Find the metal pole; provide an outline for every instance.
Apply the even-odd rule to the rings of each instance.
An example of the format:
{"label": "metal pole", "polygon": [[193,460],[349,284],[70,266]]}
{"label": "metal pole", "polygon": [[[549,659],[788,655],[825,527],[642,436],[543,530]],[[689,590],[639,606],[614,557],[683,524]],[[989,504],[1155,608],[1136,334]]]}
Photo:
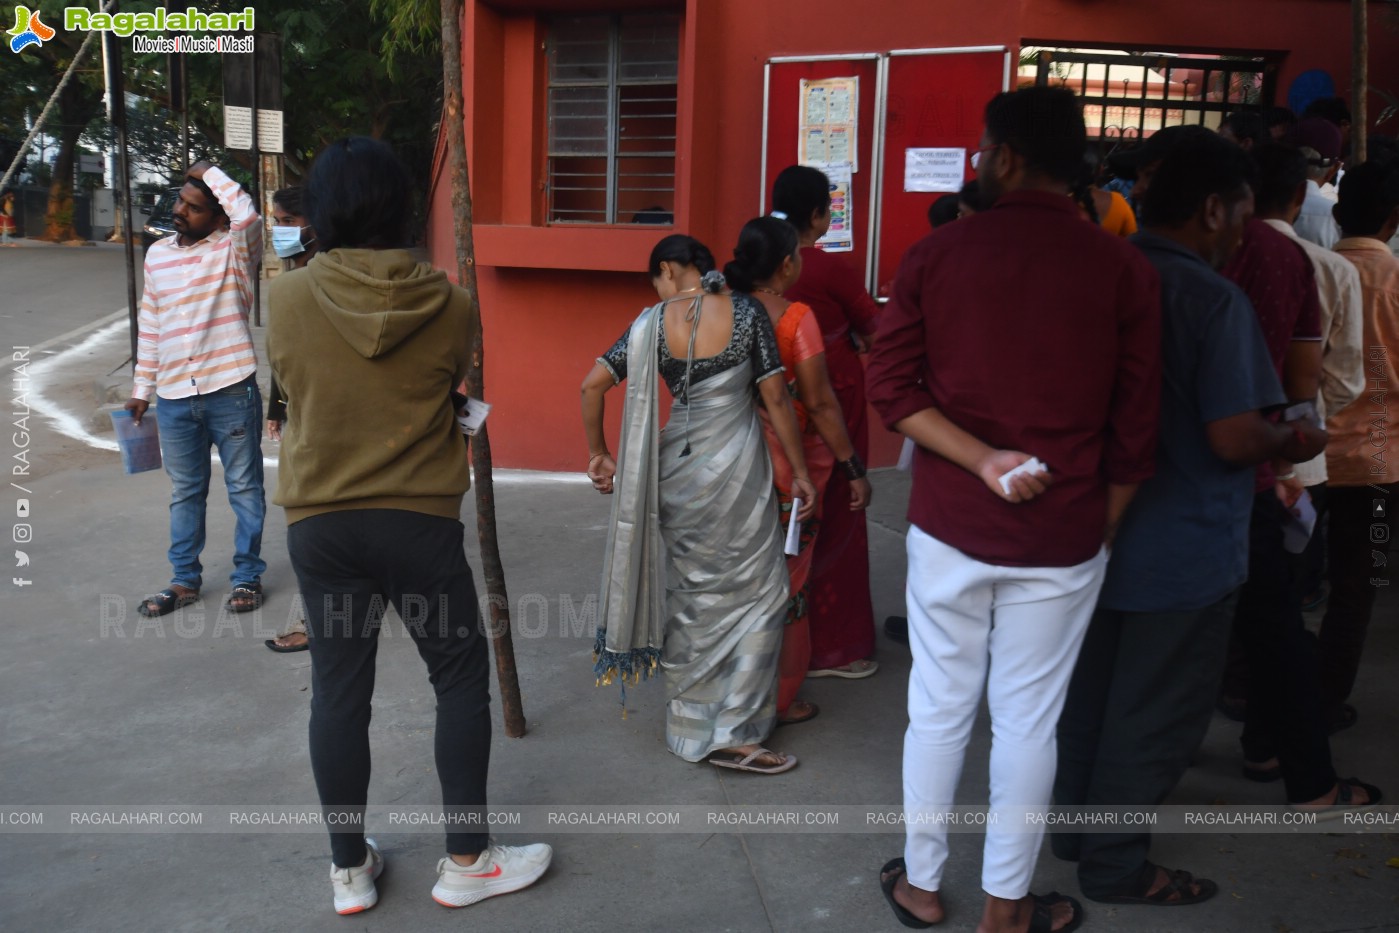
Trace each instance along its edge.
{"label": "metal pole", "polygon": [[1367,123],[1366,98],[1368,79],[1368,21],[1366,0],[1352,0],[1353,26],[1352,105],[1351,144],[1350,164],[1361,164],[1367,159]]}
{"label": "metal pole", "polygon": [[181,149],[183,166],[187,172],[191,164],[189,140],[189,116],[188,112],[190,92],[189,91],[186,58],[183,54],[179,56],[180,84],[182,90],[181,111]]}
{"label": "metal pole", "polygon": [[[127,278],[127,289],[131,358],[134,369],[137,353],[139,307],[136,286],[135,249],[132,228],[132,210],[129,173],[129,162],[121,51],[114,32],[103,32],[103,41],[107,48],[107,77],[113,101],[112,117],[118,144],[118,179],[121,208]],[[117,5],[115,1],[110,8],[115,11]]]}
{"label": "metal pole", "polygon": [[[252,65],[252,153],[254,164],[252,197],[261,223],[263,211],[261,200],[261,186],[262,162],[258,134],[259,125],[258,112],[258,58],[256,48],[258,38],[255,34]],[[253,292],[254,296],[253,313],[254,326],[261,326],[260,288],[262,257],[257,256],[258,270],[253,279]]]}

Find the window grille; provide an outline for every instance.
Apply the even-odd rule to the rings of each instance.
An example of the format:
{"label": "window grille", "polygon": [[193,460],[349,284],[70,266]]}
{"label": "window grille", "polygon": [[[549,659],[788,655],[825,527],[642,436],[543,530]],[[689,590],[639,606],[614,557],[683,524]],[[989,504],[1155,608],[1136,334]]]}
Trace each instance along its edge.
{"label": "window grille", "polygon": [[550,21],[547,43],[548,77],[548,150],[547,217],[551,223],[670,223],[673,215],[676,162],[679,20],[676,14],[626,14],[602,16],[556,17]]}
{"label": "window grille", "polygon": [[1045,49],[1034,51],[1035,84],[1067,87],[1082,99],[1089,139],[1108,146],[1142,139],[1161,128],[1179,125],[1201,125],[1217,130],[1226,114],[1244,110],[1261,111],[1272,105],[1276,92],[1277,61],[1268,55],[1203,57],[1166,54],[1116,54],[1108,51]]}

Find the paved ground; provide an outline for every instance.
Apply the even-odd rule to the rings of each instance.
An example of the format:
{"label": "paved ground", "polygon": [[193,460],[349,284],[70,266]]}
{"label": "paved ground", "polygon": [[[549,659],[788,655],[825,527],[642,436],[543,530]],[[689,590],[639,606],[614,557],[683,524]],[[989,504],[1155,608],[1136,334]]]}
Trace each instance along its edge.
{"label": "paved ground", "polygon": [[[315,802],[305,738],[309,674],[307,654],[273,655],[261,643],[294,612],[282,513],[271,509],[265,541],[269,602],[258,615],[218,618],[230,564],[231,515],[216,491],[211,500],[204,612],[138,630],[134,602],[166,579],[167,482],[162,473],[123,476],[118,456],[42,426],[33,432],[24,484],[32,503],[31,588],[6,586],[0,638],[0,816],[37,806],[295,806]],[[501,841],[545,840],[556,846],[555,865],[534,890],[453,912],[427,897],[441,845],[437,834],[371,824],[389,859],[378,908],[352,919],[329,910],[327,842],[320,833],[25,833],[0,825],[0,929],[11,931],[455,930],[464,926],[519,931],[869,931],[898,929],[875,884],[877,867],[902,849],[898,833],[540,833]],[[824,711],[812,723],[781,729],[771,743],[803,759],[796,771],[770,779],[677,761],[663,747],[661,688],[653,683],[628,690],[629,715],[621,719],[616,691],[592,686],[590,633],[569,614],[597,590],[607,504],[581,480],[502,472],[497,491],[502,546],[516,617],[516,649],[529,735],[493,739],[492,802],[500,806],[643,804],[897,806],[908,650],[879,637],[879,675],[861,682],[814,680],[805,691]],[[1399,930],[1399,834],[1355,836],[1337,825],[1335,834],[1200,833],[1157,836],[1156,857],[1220,881],[1221,894],[1205,905],[1172,911],[1087,904],[1090,929],[1201,933]],[[438,798],[432,767],[432,694],[400,627],[381,649],[375,707],[373,804],[430,805]],[[1390,592],[1377,611],[1356,701],[1362,721],[1334,741],[1337,766],[1399,794],[1398,600]],[[125,333],[109,328],[104,340],[71,337],[50,346],[49,361],[27,372],[49,405],[100,435],[91,386],[125,359]],[[1238,777],[1237,726],[1219,719],[1171,802],[1186,804],[1280,803],[1282,790]],[[880,471],[870,518],[876,615],[897,611],[901,599],[904,475]],[[979,912],[979,836],[955,834],[945,886],[950,930],[972,930]],[[989,727],[983,715],[975,731],[959,795],[967,804],[984,800]],[[1045,848],[1034,888],[1077,892],[1072,866],[1055,861]],[[113,309],[103,303],[88,310],[94,322]]]}

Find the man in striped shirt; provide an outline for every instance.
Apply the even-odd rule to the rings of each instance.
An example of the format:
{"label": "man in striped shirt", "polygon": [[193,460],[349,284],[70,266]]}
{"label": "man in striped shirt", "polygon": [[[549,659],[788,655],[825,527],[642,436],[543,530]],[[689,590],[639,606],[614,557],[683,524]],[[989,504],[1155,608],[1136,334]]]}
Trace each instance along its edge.
{"label": "man in striped shirt", "polygon": [[157,395],[162,459],[172,482],[170,561],[174,570],[170,587],[144,600],[138,610],[144,616],[160,616],[197,600],[202,581],[200,556],[205,540],[205,510],[211,475],[210,448],[217,447],[236,521],[234,566],[227,608],[238,613],[257,609],[262,603],[261,575],[266,566],[260,555],[265,506],[261,447],[261,397],[255,380],[256,358],[248,321],[262,246],[262,224],[251,198],[219,168],[202,161],[190,168],[174,212],[175,235],[154,243],[146,255],[133,394],[126,406],[138,424]]}

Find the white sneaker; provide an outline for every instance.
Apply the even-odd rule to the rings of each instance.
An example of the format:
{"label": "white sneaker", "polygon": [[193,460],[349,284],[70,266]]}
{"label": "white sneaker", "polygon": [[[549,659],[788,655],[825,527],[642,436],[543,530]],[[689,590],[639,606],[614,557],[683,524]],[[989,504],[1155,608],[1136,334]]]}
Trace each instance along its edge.
{"label": "white sneaker", "polygon": [[378,897],[374,882],[383,872],[384,860],[373,838],[365,838],[365,844],[367,852],[364,864],[349,868],[337,868],[332,863],[331,876],[335,909],[338,914],[347,915],[365,911],[376,905]]}
{"label": "white sneaker", "polygon": [[490,845],[473,866],[458,865],[451,857],[442,858],[438,864],[439,878],[432,891],[432,897],[439,904],[449,907],[461,907],[473,904],[490,897],[520,890],[535,882],[547,870],[552,858],[552,848],[546,844],[533,844],[521,847]]}

